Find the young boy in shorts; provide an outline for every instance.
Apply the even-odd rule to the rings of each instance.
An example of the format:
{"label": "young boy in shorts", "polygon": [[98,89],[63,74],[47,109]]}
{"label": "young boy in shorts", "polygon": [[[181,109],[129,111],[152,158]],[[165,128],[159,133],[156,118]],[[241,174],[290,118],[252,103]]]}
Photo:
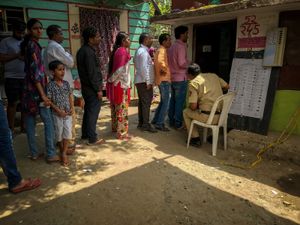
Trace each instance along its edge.
{"label": "young boy in shorts", "polygon": [[68,145],[69,141],[72,137],[72,114],[74,110],[72,107],[72,95],[70,87],[68,82],[63,79],[65,72],[65,67],[63,63],[57,60],[56,60],[49,63],[49,69],[53,75],[53,80],[48,83],[47,88],[47,92],[48,98],[52,101],[51,106],[53,113],[54,126],[55,130],[56,140],[59,144],[62,165],[66,166],[69,164],[67,156]]}

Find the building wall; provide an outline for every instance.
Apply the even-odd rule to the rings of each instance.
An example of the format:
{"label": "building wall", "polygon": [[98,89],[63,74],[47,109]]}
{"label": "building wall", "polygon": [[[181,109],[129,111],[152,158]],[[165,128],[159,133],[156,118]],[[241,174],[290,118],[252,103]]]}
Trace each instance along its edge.
{"label": "building wall", "polygon": [[[271,131],[275,131],[282,132],[288,124],[294,113],[300,106],[300,91],[294,90],[276,90],[278,87],[276,83],[272,88],[271,82],[268,89],[274,89],[275,97],[272,104],[268,103],[265,107],[265,113],[270,110],[270,116],[268,116],[270,120],[268,130]],[[238,18],[242,24],[247,16],[255,16],[256,21],[260,24],[260,32],[256,35],[251,35],[257,46],[258,47],[247,50],[254,51],[264,50],[264,47],[259,47],[261,38],[265,37],[268,31],[274,28],[279,27],[279,12],[266,12],[262,14],[257,14],[255,13],[247,15],[244,15]],[[236,48],[237,51],[246,51],[247,48],[239,46],[241,40],[249,35],[247,33],[246,36],[241,36],[241,26],[238,25]],[[295,125],[295,129],[293,133],[300,135],[300,120],[299,118]],[[276,73],[272,73],[279,68],[273,67],[272,71],[271,76],[275,76]],[[272,106],[272,112],[268,107]],[[280,69],[278,75],[280,78]],[[287,51],[284,53],[287,54]]]}
{"label": "building wall", "polygon": [[[290,120],[294,115],[296,110],[299,110],[300,104],[300,91],[290,90],[277,90],[276,93],[274,102],[272,115],[269,129],[273,131],[279,131],[279,132],[284,130],[288,124]],[[298,119],[294,125],[295,129],[293,133],[296,134],[300,135],[300,119],[298,116]]]}
{"label": "building wall", "polygon": [[[52,24],[56,24],[62,27],[65,39],[63,45],[67,50],[72,51],[74,57],[77,51],[80,46],[80,36],[73,34],[71,30],[73,22],[79,19],[78,6],[83,7],[99,7],[95,5],[93,0],[57,0],[59,1],[51,0],[13,0],[15,1],[7,0],[1,0],[0,7],[21,7],[26,10],[28,18],[36,18],[40,19],[44,27],[46,27]],[[143,2],[140,4],[130,5],[128,4],[116,6],[120,9],[120,26],[122,30],[129,32],[132,43],[130,50],[132,57],[138,46],[138,40],[140,33],[148,31],[149,21],[149,4]],[[48,44],[48,40],[45,30],[39,43],[44,47]],[[75,79],[77,75],[77,70],[75,69],[72,71]],[[111,5],[117,4],[115,0],[111,0]],[[134,70],[133,65],[132,64],[131,69],[132,77]]]}
{"label": "building wall", "polygon": [[[249,13],[249,15],[244,13],[237,15],[238,22],[236,48],[236,52],[243,51],[257,51],[264,50],[264,47],[260,47],[260,43],[262,39],[266,37],[267,32],[271,29],[279,26],[279,12],[271,12],[266,10],[266,12],[257,14],[255,13]],[[288,124],[295,111],[299,108],[300,104],[300,90],[276,90],[277,84],[275,80],[274,83],[270,86],[273,90],[273,94],[276,97],[265,106],[270,112],[268,116],[269,123],[268,130],[271,131],[275,131],[282,132]],[[245,41],[249,37],[246,33],[244,37],[241,34],[241,28],[239,25],[245,22],[245,16],[251,16],[256,15],[256,20],[260,25],[260,32],[256,35],[252,35],[252,43],[256,43],[257,47],[251,48],[244,47],[241,45],[239,46],[241,39],[245,38]],[[300,135],[300,120],[299,118],[295,125],[295,129],[293,133]],[[193,54],[193,44],[189,42],[189,59]],[[278,74],[272,72],[271,76],[280,76],[280,70],[275,68],[275,70],[279,71]],[[193,36],[191,32],[189,41]],[[197,23],[195,19],[195,23]]]}
{"label": "building wall", "polygon": [[[133,57],[137,48],[139,47],[139,42],[138,42],[140,34],[144,32],[148,32],[150,23],[149,20],[149,5],[146,3],[139,8],[132,8],[129,10],[128,17],[129,31],[131,43],[130,50],[130,55]],[[131,66],[130,68],[132,81],[134,77],[134,68],[133,61],[131,61]],[[131,88],[132,96],[136,98],[137,98],[137,92],[135,87],[134,84],[132,90]]]}

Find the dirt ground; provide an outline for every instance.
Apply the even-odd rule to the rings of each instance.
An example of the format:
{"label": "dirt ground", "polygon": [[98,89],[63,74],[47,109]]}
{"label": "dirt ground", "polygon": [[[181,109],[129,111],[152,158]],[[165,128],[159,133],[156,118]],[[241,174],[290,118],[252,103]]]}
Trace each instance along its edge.
{"label": "dirt ground", "polygon": [[[224,165],[224,163],[248,163],[256,157],[251,151],[242,151],[231,149],[225,152],[219,148],[216,158],[211,156],[211,144],[206,144],[200,148],[190,147],[188,151],[185,146],[185,140],[186,136],[184,131],[161,132],[154,134],[144,133],[136,129],[137,121],[137,107],[130,107],[130,131],[135,137],[131,142],[123,142],[116,140],[110,131],[110,112],[107,105],[102,108],[98,123],[98,130],[101,136],[106,139],[106,143],[100,147],[91,147],[79,142],[83,148],[78,148],[76,154],[70,157],[71,164],[67,169],[57,164],[46,164],[44,160],[33,162],[26,158],[28,150],[25,134],[20,134],[13,140],[20,170],[24,177],[40,177],[43,183],[41,187],[35,190],[15,195],[8,193],[4,175],[0,173],[0,225],[9,225],[26,224],[31,225],[166,225],[187,225],[289,225],[300,224],[300,166],[287,161],[277,160],[265,160],[252,170],[245,170]],[[42,126],[39,125],[38,139],[41,150],[43,145]],[[78,137],[80,137],[80,120],[78,120]]]}

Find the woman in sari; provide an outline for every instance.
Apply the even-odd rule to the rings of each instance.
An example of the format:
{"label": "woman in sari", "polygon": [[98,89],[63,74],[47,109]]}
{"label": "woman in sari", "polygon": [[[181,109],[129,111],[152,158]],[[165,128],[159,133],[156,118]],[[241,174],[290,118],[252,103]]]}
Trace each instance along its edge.
{"label": "woman in sari", "polygon": [[128,49],[130,46],[130,40],[128,34],[124,32],[119,32],[116,39],[110,59],[109,66],[109,73],[107,81],[107,96],[110,101],[111,107],[112,131],[117,133],[117,138],[121,140],[128,140],[132,137],[128,133],[128,109],[130,98],[130,88],[131,84],[130,75],[130,55]]}

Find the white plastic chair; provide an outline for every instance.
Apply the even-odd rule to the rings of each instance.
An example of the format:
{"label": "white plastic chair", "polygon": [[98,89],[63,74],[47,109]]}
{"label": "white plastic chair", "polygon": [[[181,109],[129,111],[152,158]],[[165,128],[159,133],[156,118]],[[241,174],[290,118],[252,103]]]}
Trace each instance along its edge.
{"label": "white plastic chair", "polygon": [[[203,127],[203,143],[206,143],[207,137],[207,128],[211,128],[212,130],[212,136],[213,140],[212,149],[212,156],[216,156],[218,142],[219,132],[219,128],[223,126],[224,134],[224,150],[227,150],[227,123],[228,113],[229,111],[234,98],[235,94],[234,92],[230,92],[226,94],[219,97],[215,102],[211,110],[211,112],[208,119],[206,123],[201,122],[196,120],[192,120],[192,121],[189,131],[187,143],[187,148],[189,148],[189,145],[191,137],[192,132],[194,125],[198,125]],[[218,106],[222,101],[222,110],[220,114],[218,124],[213,126],[212,122],[216,111]]]}

